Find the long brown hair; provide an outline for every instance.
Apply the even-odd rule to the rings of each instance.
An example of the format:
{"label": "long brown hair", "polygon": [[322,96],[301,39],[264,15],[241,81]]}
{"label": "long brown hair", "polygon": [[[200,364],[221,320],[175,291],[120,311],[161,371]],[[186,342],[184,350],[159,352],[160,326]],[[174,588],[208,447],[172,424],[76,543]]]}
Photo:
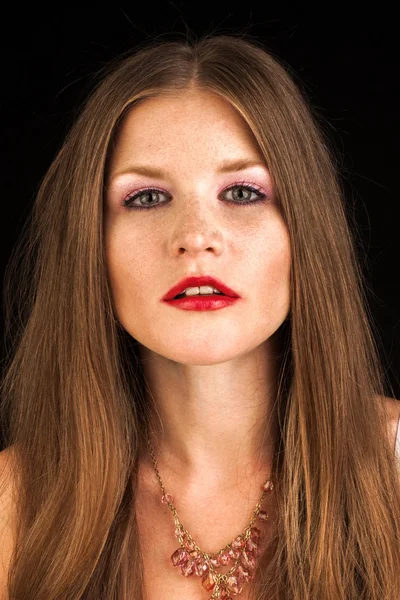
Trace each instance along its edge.
{"label": "long brown hair", "polygon": [[2,410],[5,445],[13,447],[18,485],[16,551],[9,576],[9,595],[16,600],[83,599],[142,599],[143,571],[135,510],[138,459],[148,415],[144,379],[135,342],[122,328],[115,317],[104,258],[103,221],[107,163],[119,123],[128,110],[142,99],[194,88],[214,91],[235,107],[251,127],[274,180],[282,212],[291,239],[291,312],[280,330],[282,348],[278,396],[279,437],[273,464],[279,501],[276,529],[271,544],[271,559],[256,576],[252,593],[256,599],[325,600],[397,600],[400,596],[400,493],[393,452],[387,436],[387,419],[382,399],[387,392],[365,294],[365,282],[357,259],[356,232],[346,212],[334,154],[305,96],[287,69],[256,40],[244,35],[207,35],[200,39],[152,40],[119,58],[104,70],[41,183],[29,223],[9,263],[5,281],[6,333],[11,341],[8,364],[2,383]]}

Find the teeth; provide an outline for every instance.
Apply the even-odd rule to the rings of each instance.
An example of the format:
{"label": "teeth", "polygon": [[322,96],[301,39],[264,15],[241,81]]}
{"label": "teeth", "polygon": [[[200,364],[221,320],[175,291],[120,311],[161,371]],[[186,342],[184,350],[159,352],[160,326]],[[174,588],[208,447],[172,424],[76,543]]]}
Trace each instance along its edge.
{"label": "teeth", "polygon": [[183,291],[182,293],[188,296],[203,295],[218,294],[222,295],[222,293],[218,290],[217,289],[210,286],[202,286],[198,287],[190,287]]}

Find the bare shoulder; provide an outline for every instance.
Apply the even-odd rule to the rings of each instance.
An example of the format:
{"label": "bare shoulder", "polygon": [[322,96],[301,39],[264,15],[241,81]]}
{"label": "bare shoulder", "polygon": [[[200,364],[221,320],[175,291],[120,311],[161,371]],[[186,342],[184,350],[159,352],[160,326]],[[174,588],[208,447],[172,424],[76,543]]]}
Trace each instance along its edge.
{"label": "bare shoulder", "polygon": [[8,600],[7,585],[7,578],[12,555],[14,549],[15,531],[15,520],[14,509],[15,505],[14,498],[14,448],[11,446],[0,452],[0,600]]}
{"label": "bare shoulder", "polygon": [[388,417],[388,425],[390,440],[392,444],[393,449],[395,448],[397,429],[399,424],[400,414],[400,400],[395,398],[387,397],[383,397],[385,407]]}

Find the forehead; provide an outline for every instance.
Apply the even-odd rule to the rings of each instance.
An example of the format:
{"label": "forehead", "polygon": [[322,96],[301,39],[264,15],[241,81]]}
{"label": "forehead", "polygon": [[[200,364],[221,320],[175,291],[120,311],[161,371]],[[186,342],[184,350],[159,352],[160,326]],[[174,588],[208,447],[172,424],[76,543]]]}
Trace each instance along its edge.
{"label": "forehead", "polygon": [[261,159],[261,154],[252,131],[246,121],[230,103],[216,93],[198,89],[186,90],[172,95],[146,99],[133,106],[121,122],[114,145],[112,163],[121,167],[133,158],[140,158],[141,162],[156,158],[160,161],[166,163],[172,159],[195,156],[197,161],[204,159],[209,160],[211,155],[217,160],[245,153]]}

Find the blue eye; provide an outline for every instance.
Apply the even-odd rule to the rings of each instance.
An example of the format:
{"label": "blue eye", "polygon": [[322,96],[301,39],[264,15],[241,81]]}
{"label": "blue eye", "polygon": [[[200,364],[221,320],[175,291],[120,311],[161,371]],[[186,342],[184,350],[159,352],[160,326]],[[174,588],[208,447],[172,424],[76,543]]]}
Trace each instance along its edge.
{"label": "blue eye", "polygon": [[[168,194],[156,188],[145,188],[133,194],[131,194],[123,200],[122,205],[129,210],[147,210],[158,207],[169,202],[157,202],[153,199],[159,195],[169,196]],[[222,194],[229,192],[233,192],[233,198],[236,194],[236,199],[232,200],[225,200],[230,204],[242,205],[259,204],[266,202],[267,195],[257,186],[239,183],[223,190]],[[140,201],[144,199],[144,204],[133,204],[136,200]],[[251,199],[252,194],[256,194],[256,198]]]}

